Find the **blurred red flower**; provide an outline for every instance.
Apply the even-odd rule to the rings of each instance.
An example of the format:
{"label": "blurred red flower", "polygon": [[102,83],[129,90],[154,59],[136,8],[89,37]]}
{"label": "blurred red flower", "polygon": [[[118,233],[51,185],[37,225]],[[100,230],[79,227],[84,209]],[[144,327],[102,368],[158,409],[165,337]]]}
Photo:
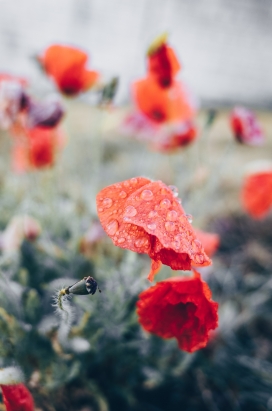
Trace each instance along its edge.
{"label": "blurred red flower", "polygon": [[88,55],[80,49],[73,47],[55,44],[47,48],[39,60],[47,74],[53,78],[57,86],[62,93],[69,96],[73,96],[90,88],[98,81],[99,76],[98,72],[89,70],[85,67],[88,59]]}
{"label": "blurred red flower", "polygon": [[170,188],[160,181],[152,181],[142,177],[137,177],[106,187],[97,194],[97,205],[98,215],[103,228],[110,237],[115,245],[140,253],[147,253],[152,260],[151,270],[147,279],[152,280],[162,264],[168,265],[174,270],[190,270],[192,265],[197,266],[206,266],[212,263],[205,253],[201,244],[196,238],[192,227],[180,203]]}
{"label": "blurred red flower", "polygon": [[174,81],[171,87],[163,88],[151,77],[147,77],[147,78],[139,80],[133,83],[132,90],[133,98],[139,110],[150,119],[158,123],[161,123],[173,121],[182,121],[191,120],[195,115],[195,110],[192,105],[186,89],[181,82]]}
{"label": "blurred red flower", "polygon": [[241,198],[243,206],[250,216],[257,219],[262,218],[266,216],[270,210],[272,206],[272,165],[264,165],[263,170],[261,166],[260,169],[256,171],[251,172],[246,175],[243,182],[241,193]]}
{"label": "blurred red flower", "polygon": [[164,338],[176,338],[180,349],[190,352],[195,351],[206,346],[209,338],[209,331],[215,329],[218,325],[218,304],[211,300],[211,292],[207,284],[201,280],[200,274],[194,271],[194,277],[173,277],[160,282],[141,293],[137,305],[137,312],[139,317],[139,321],[145,330]]}
{"label": "blurred red flower", "polygon": [[243,144],[251,145],[255,146],[264,144],[264,134],[262,129],[254,113],[247,109],[243,107],[235,107],[231,113],[230,118],[230,122],[232,130],[237,141]]}
{"label": "blurred red flower", "polygon": [[24,384],[20,383],[15,385],[1,385],[3,396],[4,403],[7,411],[34,411],[34,402],[31,394]]}
{"label": "blurred red flower", "polygon": [[220,238],[218,234],[209,232],[206,232],[199,229],[194,229],[195,234],[197,238],[201,243],[203,247],[206,254],[210,257],[216,252],[219,246],[220,242]]}
{"label": "blurred red flower", "polygon": [[13,169],[17,172],[23,172],[32,169],[39,169],[47,167],[52,167],[55,163],[57,151],[64,145],[64,136],[59,128],[50,128],[36,127],[31,129],[20,129],[21,134],[18,135],[18,131],[14,127],[13,132],[15,139],[12,155],[12,159]]}
{"label": "blurred red flower", "polygon": [[167,45],[167,35],[163,34],[154,40],[150,46],[147,53],[148,59],[148,74],[155,79],[155,80],[161,87],[166,88],[171,86],[175,76],[181,68],[178,60],[173,49]]}

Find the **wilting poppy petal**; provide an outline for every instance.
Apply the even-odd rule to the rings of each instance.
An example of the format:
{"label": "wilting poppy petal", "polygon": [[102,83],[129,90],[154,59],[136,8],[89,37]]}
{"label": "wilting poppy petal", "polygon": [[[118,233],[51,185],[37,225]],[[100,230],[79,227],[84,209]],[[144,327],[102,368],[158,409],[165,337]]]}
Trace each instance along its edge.
{"label": "wilting poppy petal", "polygon": [[236,107],[231,113],[230,118],[230,122],[232,130],[236,139],[241,143],[255,146],[264,144],[264,136],[263,131],[254,113],[247,109],[243,107]]}
{"label": "wilting poppy petal", "polygon": [[220,238],[218,234],[214,233],[206,232],[199,229],[194,229],[195,234],[197,238],[201,243],[203,247],[206,254],[210,257],[216,252],[219,246],[220,242]]}
{"label": "wilting poppy petal", "polygon": [[190,352],[195,351],[206,346],[209,338],[209,331],[215,329],[218,325],[218,304],[211,300],[211,292],[207,284],[201,280],[200,275],[194,271],[194,276],[190,278],[186,277],[173,277],[160,282],[141,293],[137,305],[137,312],[139,317],[139,321],[145,330],[164,338],[176,338],[180,349]]}
{"label": "wilting poppy petal", "polygon": [[1,385],[3,396],[4,403],[7,411],[34,411],[34,402],[31,394],[24,384],[20,383],[15,385]]}
{"label": "wilting poppy petal", "polygon": [[63,117],[64,113],[64,108],[59,100],[47,100],[42,102],[34,101],[32,98],[29,102],[26,118],[28,128],[40,127],[47,128],[52,128],[57,126]]}
{"label": "wilting poppy petal", "polygon": [[170,88],[161,88],[153,78],[150,76],[147,78],[134,82],[132,86],[132,92],[134,100],[139,110],[152,120],[156,122],[161,123],[168,121],[184,121],[191,120],[195,114],[195,110],[192,105],[186,89],[181,82],[174,81]]}
{"label": "wilting poppy petal", "polygon": [[242,202],[243,206],[248,213],[253,217],[257,219],[265,217],[268,213],[272,207],[272,165],[251,173],[250,173],[245,176],[242,188],[241,195]]}
{"label": "wilting poppy petal", "polygon": [[93,71],[87,70],[85,66],[87,62],[88,56],[85,52],[76,48],[67,46],[57,45],[52,45],[46,49],[43,55],[39,59],[47,74],[51,76],[54,80],[61,92],[67,95],[75,95],[88,89],[97,81],[99,74]]}
{"label": "wilting poppy petal", "polygon": [[[189,270],[192,264],[199,266],[211,265],[211,261],[206,255],[199,241],[195,241],[196,237],[183,209],[170,188],[160,181],[153,182],[145,178],[137,177],[106,187],[97,194],[97,210],[103,228],[111,238],[115,245],[140,253],[146,253],[155,261],[168,265],[175,270]],[[148,278],[152,280],[159,266],[152,261],[152,267]]]}

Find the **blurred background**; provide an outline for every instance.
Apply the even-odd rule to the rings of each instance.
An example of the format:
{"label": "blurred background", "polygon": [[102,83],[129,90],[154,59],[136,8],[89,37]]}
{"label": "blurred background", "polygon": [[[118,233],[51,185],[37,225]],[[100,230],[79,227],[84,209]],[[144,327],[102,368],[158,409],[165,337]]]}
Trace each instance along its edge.
{"label": "blurred background", "polygon": [[253,106],[270,107],[272,90],[272,58],[271,54],[272,22],[272,5],[270,0],[240,0],[236,1],[210,0],[203,2],[195,0],[139,0],[135,2],[131,0],[113,0],[109,2],[105,0],[26,0],[0,0],[0,43],[1,71],[6,70],[31,77],[33,87],[44,90],[48,86],[44,78],[38,72],[31,58],[52,43],[57,42],[79,46],[89,52],[91,65],[109,77],[118,75],[121,79],[117,102],[128,102],[128,87],[132,80],[143,75],[145,67],[144,54],[150,42],[159,34],[165,31],[169,32],[171,44],[176,51],[183,66],[182,77],[205,105],[228,105],[241,103]]}

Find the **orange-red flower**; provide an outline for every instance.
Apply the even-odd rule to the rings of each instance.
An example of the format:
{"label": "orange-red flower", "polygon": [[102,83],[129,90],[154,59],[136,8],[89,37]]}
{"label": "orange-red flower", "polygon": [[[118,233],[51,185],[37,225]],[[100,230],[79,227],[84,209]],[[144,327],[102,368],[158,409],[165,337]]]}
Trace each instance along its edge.
{"label": "orange-red flower", "polygon": [[158,123],[176,121],[180,122],[190,120],[195,116],[195,110],[191,103],[190,99],[188,97],[188,92],[181,82],[174,81],[171,87],[163,88],[151,77],[147,77],[147,78],[134,82],[132,86],[132,91],[133,97],[138,109],[150,119]]}
{"label": "orange-red flower", "polygon": [[257,219],[265,217],[268,213],[272,207],[272,165],[265,165],[263,169],[261,168],[257,171],[249,173],[245,176],[242,188],[241,194],[242,204],[245,209],[252,217]]}
{"label": "orange-red flower", "polygon": [[171,86],[175,76],[181,68],[178,60],[173,49],[167,45],[167,35],[163,34],[156,39],[154,41],[150,46],[147,53],[148,59],[148,74],[154,78],[155,80],[161,87],[166,88]]}
{"label": "orange-red flower", "polygon": [[195,234],[197,238],[201,243],[203,247],[206,254],[210,257],[216,252],[219,246],[220,242],[220,238],[218,234],[209,232],[206,232],[199,229],[194,229]]}
{"label": "orange-red flower", "polygon": [[31,394],[24,384],[20,383],[15,385],[1,385],[3,396],[4,403],[6,407],[6,411],[34,411],[34,402]]}
{"label": "orange-red flower", "polygon": [[205,253],[200,242],[196,241],[196,236],[180,203],[170,188],[160,181],[152,181],[142,177],[137,177],[106,187],[97,194],[97,210],[103,228],[111,238],[115,245],[140,253],[147,253],[152,258],[151,270],[147,279],[152,280],[162,264],[168,265],[174,270],[190,270],[192,265],[197,266],[206,266],[212,263]]}
{"label": "orange-red flower", "polygon": [[44,53],[39,59],[47,74],[53,78],[57,86],[62,93],[69,96],[73,96],[90,88],[96,83],[99,77],[98,72],[89,70],[85,67],[88,59],[88,55],[80,49],[73,47],[54,44],[47,48]]}
{"label": "orange-red flower", "polygon": [[146,290],[139,295],[139,300],[137,303],[137,311],[140,323],[144,329],[163,338],[176,338],[180,349],[190,352],[195,351],[206,346],[209,338],[209,331],[215,329],[218,325],[218,304],[211,300],[211,292],[207,284],[201,280],[200,275],[194,271],[194,276],[190,278],[186,277],[172,277],[164,281],[159,282],[155,285]]}
{"label": "orange-red flower", "polygon": [[231,127],[235,137],[240,143],[245,144],[256,146],[257,145],[262,145],[264,142],[264,134],[262,129],[254,113],[247,109],[243,107],[236,107],[231,113],[230,117],[230,121]]}
{"label": "orange-red flower", "polygon": [[36,127],[31,129],[20,129],[24,133],[21,135],[16,135],[16,130],[14,130],[15,138],[15,143],[13,148],[12,157],[13,169],[17,172],[23,172],[32,169],[39,169],[47,167],[51,167],[54,165],[58,149],[63,146],[63,135],[60,129],[56,128],[50,128]]}

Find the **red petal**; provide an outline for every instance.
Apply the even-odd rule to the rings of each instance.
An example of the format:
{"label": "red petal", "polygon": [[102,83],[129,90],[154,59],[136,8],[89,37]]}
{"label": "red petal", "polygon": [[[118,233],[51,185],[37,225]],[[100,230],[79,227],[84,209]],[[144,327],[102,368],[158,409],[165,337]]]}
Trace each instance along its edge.
{"label": "red petal", "polygon": [[1,385],[2,390],[3,394],[4,403],[6,407],[7,411],[34,411],[34,402],[31,394],[24,384],[17,384],[15,385]]}
{"label": "red petal", "polygon": [[272,171],[262,171],[246,176],[243,184],[241,196],[243,205],[245,209],[252,217],[257,218],[263,218],[268,213],[272,206]]}

